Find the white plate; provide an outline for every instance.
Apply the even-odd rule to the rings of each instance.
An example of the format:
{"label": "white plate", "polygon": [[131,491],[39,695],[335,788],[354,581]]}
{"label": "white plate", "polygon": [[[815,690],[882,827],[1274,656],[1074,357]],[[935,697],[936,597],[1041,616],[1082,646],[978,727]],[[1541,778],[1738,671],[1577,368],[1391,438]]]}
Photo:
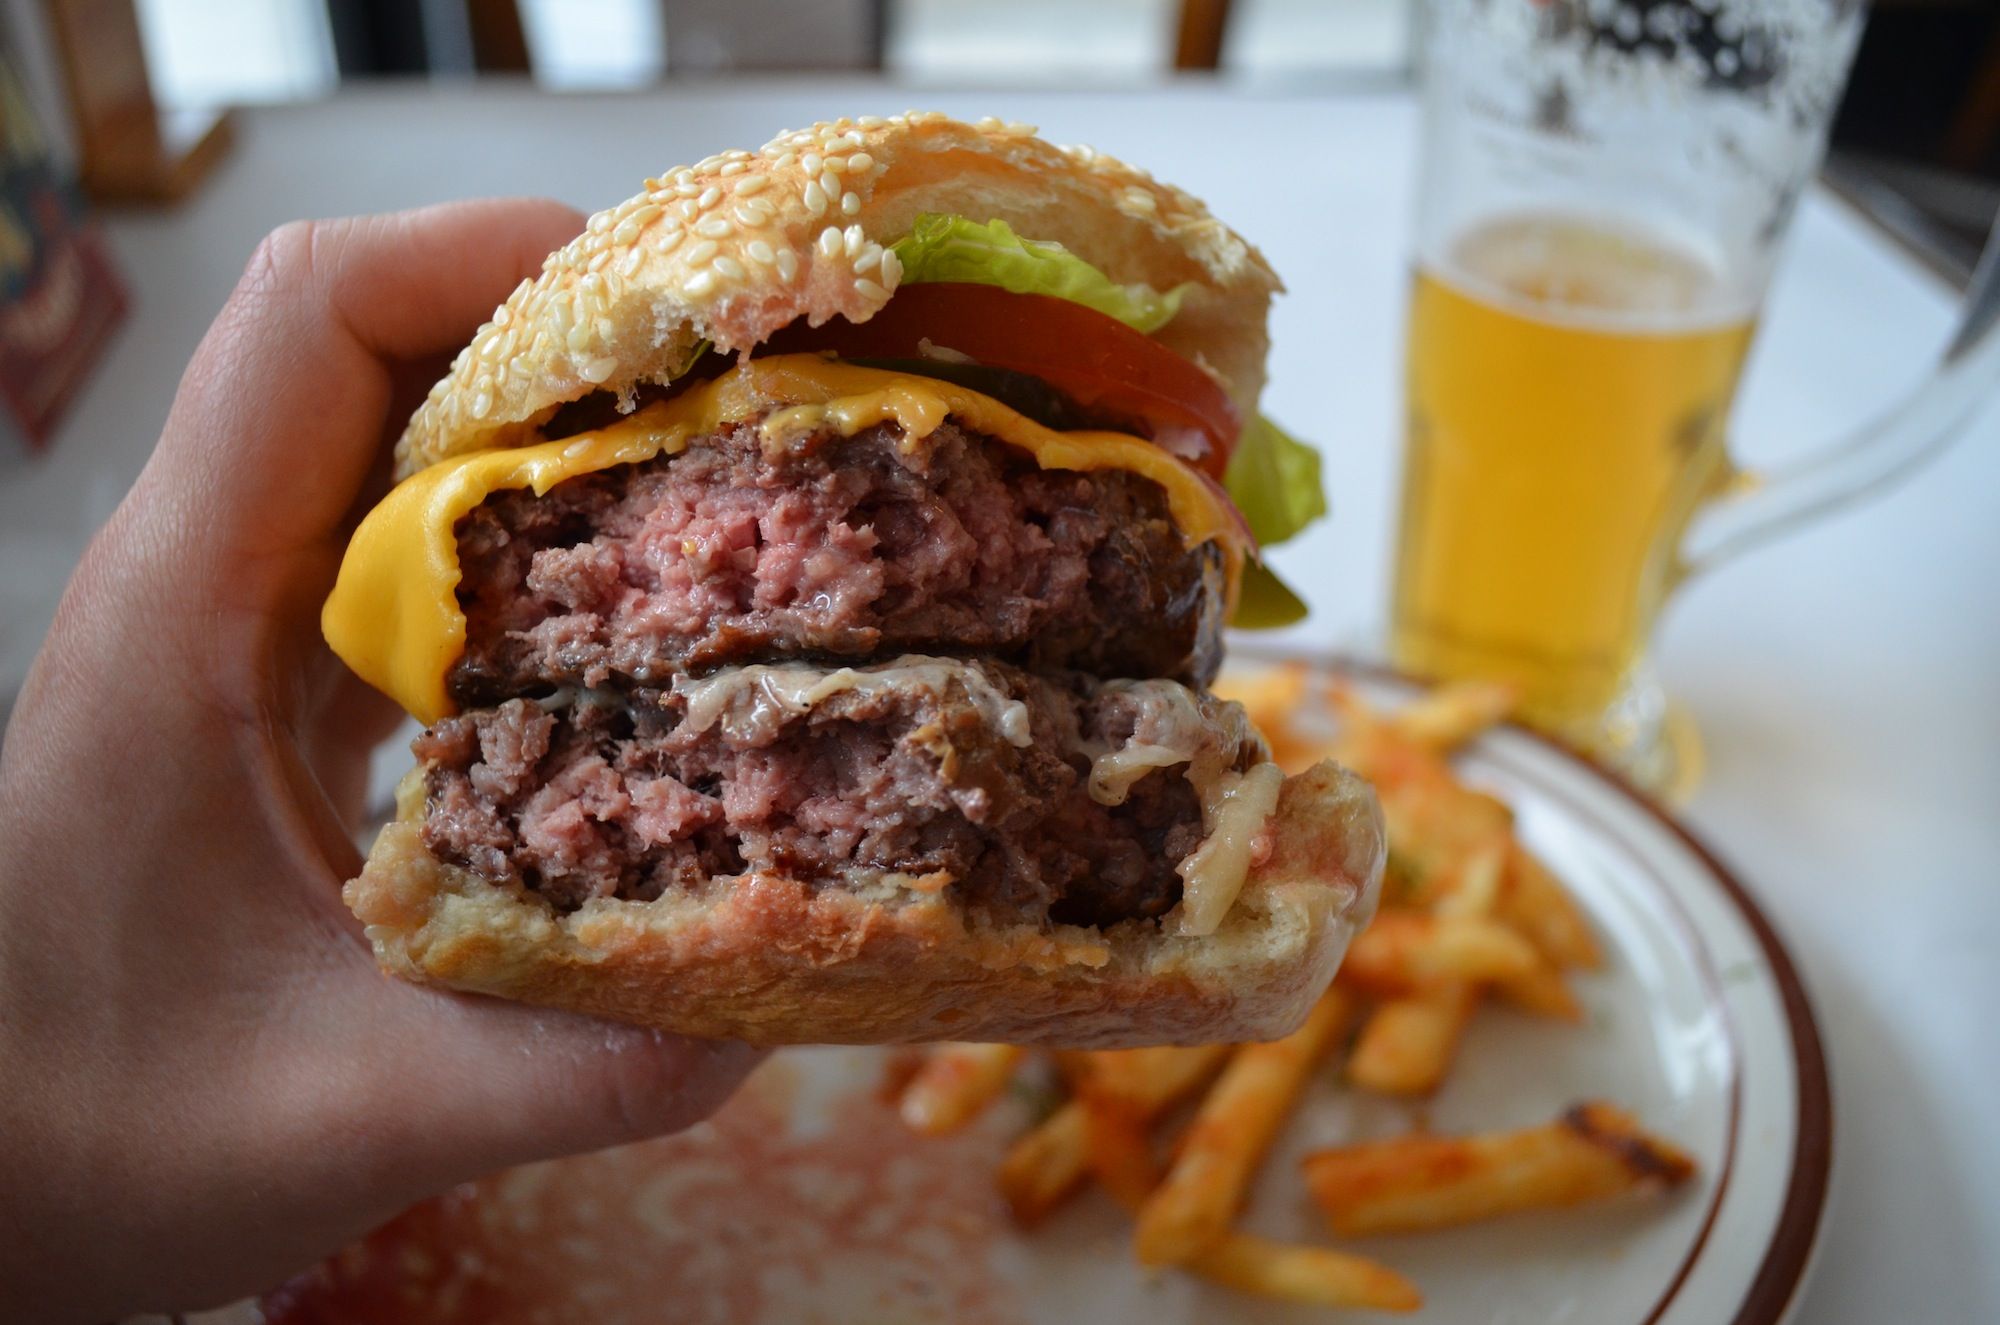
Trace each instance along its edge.
{"label": "white plate", "polygon": [[[1466,776],[1516,807],[1521,833],[1586,907],[1607,952],[1607,969],[1576,980],[1589,1020],[1581,1029],[1482,1008],[1445,1088],[1419,1109],[1320,1084],[1266,1166],[1245,1226],[1289,1240],[1327,1242],[1297,1174],[1297,1157],[1314,1148],[1428,1125],[1449,1132],[1542,1123],[1581,1098],[1611,1099],[1696,1154],[1702,1172],[1679,1193],[1353,1245],[1413,1278],[1425,1293],[1427,1324],[1766,1325],[1784,1319],[1809,1263],[1827,1186],[1831,1126],[1827,1080],[1813,1020],[1792,964],[1754,903],[1707,850],[1663,812],[1590,764],[1533,735],[1508,728],[1482,737],[1461,761]],[[991,1190],[991,1166],[1027,1117],[1028,1101],[1014,1099],[964,1137],[928,1142],[904,1134],[874,1095],[885,1060],[876,1050],[804,1050],[777,1058],[717,1120],[683,1137],[499,1178],[445,1222],[452,1228],[515,1229],[475,1262],[478,1274],[547,1284],[601,1276],[606,1262],[645,1274],[638,1300],[663,1304],[636,1319],[684,1322],[953,1322],[970,1325],[1089,1321],[1176,1325],[1324,1320],[1327,1313],[1249,1298],[1174,1274],[1144,1274],[1129,1257],[1129,1222],[1093,1192],[1027,1235],[1012,1229]],[[529,1226],[562,1219],[579,1196],[598,1207],[588,1240],[521,1237]],[[483,1291],[476,1315],[438,1312],[446,1285],[403,1283],[426,1308],[408,1319],[506,1321]],[[336,1291],[311,1320],[382,1319],[385,1302]]]}

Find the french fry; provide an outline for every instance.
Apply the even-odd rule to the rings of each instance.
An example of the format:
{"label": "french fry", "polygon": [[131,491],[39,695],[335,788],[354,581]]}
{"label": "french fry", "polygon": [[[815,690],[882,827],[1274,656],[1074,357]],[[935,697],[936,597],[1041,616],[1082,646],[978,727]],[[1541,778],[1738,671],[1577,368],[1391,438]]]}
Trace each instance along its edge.
{"label": "french fry", "polygon": [[1233,1289],[1273,1298],[1329,1308],[1370,1309],[1391,1312],[1411,1312],[1420,1309],[1424,1300],[1415,1285],[1395,1271],[1365,1258],[1324,1248],[1281,1243],[1233,1232],[1190,1264],[1203,1277]]}
{"label": "french fry", "polygon": [[1339,970],[1342,982],[1376,995],[1396,996],[1411,993],[1419,988],[1453,980],[1471,981],[1528,978],[1545,966],[1534,946],[1502,922],[1474,916],[1439,916],[1408,909],[1384,909],[1352,942]]}
{"label": "french fry", "polygon": [[1493,980],[1493,990],[1513,1006],[1535,1015],[1578,1024],[1584,1019],[1582,1006],[1558,969],[1539,958],[1528,971]]}
{"label": "french fry", "polygon": [[[1089,1138],[1084,1103],[1074,1098],[1014,1143],[998,1168],[997,1183],[1017,1222],[1025,1226],[1039,1222],[1077,1188],[1089,1171]],[[1156,1048],[1077,1055],[1084,1063],[1081,1079],[1102,1078],[1105,1089],[1144,1108],[1147,1121],[1203,1085],[1230,1054],[1230,1045],[1213,1045],[1188,1048]]]}
{"label": "french fry", "polygon": [[1443,752],[1456,748],[1509,716],[1519,697],[1514,687],[1503,683],[1474,681],[1454,683],[1432,691],[1396,710],[1388,720],[1398,735],[1432,751]]}
{"label": "french fry", "polygon": [[1439,1087],[1452,1062],[1465,1029],[1478,1000],[1478,987],[1470,982],[1454,981],[1380,1004],[1366,1020],[1347,1064],[1347,1079],[1353,1084],[1378,1093],[1403,1096],[1431,1094]]}
{"label": "french fry", "polygon": [[[1413,1284],[1386,1267],[1367,1259],[1320,1248],[1280,1243],[1226,1230],[1213,1245],[1192,1259],[1185,1267],[1226,1287],[1270,1297],[1332,1307],[1409,1311],[1420,1308],[1423,1298]],[[1090,1171],[1128,1212],[1139,1215],[1157,1189],[1158,1172],[1146,1136],[1146,1121],[1132,1099],[1096,1080],[1084,1084],[1079,1099],[1088,1141]]]}
{"label": "french fry", "polygon": [[1238,1049],[1203,1102],[1183,1138],[1177,1156],[1164,1181],[1155,1189],[1138,1216],[1135,1243],[1139,1259],[1147,1265],[1182,1264],[1221,1239],[1240,1205],[1254,1172],[1297,1100],[1312,1071],[1353,1019],[1353,999],[1338,987],[1321,998],[1297,1032],[1276,1042],[1246,1045]]}
{"label": "french fry", "polygon": [[[1356,1085],[1385,1094],[1420,1095],[1435,1092],[1448,1071],[1481,992],[1480,982],[1449,979],[1379,1005],[1365,1024],[1348,1063],[1348,1079]],[[1504,843],[1488,842],[1463,858],[1458,868],[1441,882],[1436,914],[1447,920],[1483,920],[1497,900],[1505,856]]]}
{"label": "french fry", "polygon": [[1434,1229],[1521,1211],[1558,1207],[1608,1197],[1640,1187],[1671,1187],[1686,1181],[1695,1172],[1692,1158],[1670,1143],[1642,1132],[1628,1114],[1608,1104],[1588,1103],[1574,1107],[1552,1123],[1519,1131],[1458,1137],[1413,1136],[1322,1151],[1301,1161],[1307,1183],[1337,1236],[1350,1237]]}
{"label": "french fry", "polygon": [[923,1135],[944,1135],[958,1130],[972,1122],[1006,1087],[1026,1051],[1016,1046],[985,1044],[948,1044],[935,1049],[905,1087],[897,1108],[904,1125]]}
{"label": "french fry", "polygon": [[1598,968],[1604,963],[1598,944],[1575,901],[1551,872],[1531,853],[1517,843],[1510,849],[1499,908],[1499,915],[1536,945],[1552,963],[1564,968]]}

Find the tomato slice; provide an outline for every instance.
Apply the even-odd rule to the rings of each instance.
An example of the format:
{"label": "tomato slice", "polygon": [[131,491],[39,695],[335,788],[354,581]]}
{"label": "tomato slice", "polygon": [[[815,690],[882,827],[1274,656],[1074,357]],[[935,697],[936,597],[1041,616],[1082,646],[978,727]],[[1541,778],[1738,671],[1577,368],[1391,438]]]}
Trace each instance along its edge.
{"label": "tomato slice", "polygon": [[839,318],[815,328],[798,323],[777,333],[757,352],[765,355],[829,349],[849,358],[905,358],[920,355],[922,341],[967,355],[981,364],[1036,376],[1088,408],[1142,420],[1154,439],[1214,478],[1222,476],[1243,424],[1240,413],[1223,388],[1197,365],[1111,317],[1067,300],[978,284],[941,282],[905,285],[867,322],[856,324]]}

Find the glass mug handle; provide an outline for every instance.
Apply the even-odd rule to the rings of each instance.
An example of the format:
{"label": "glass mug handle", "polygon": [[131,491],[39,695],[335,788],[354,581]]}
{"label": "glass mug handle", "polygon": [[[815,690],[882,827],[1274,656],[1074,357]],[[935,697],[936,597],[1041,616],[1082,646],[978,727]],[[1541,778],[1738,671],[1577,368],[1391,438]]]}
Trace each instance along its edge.
{"label": "glass mug handle", "polygon": [[1680,548],[1677,579],[1701,573],[1769,539],[1888,488],[1943,450],[2000,385],[2000,216],[1995,223],[1962,304],[1959,323],[1932,376],[1892,408],[1826,448],[1766,472],[1748,472],[1697,513]]}

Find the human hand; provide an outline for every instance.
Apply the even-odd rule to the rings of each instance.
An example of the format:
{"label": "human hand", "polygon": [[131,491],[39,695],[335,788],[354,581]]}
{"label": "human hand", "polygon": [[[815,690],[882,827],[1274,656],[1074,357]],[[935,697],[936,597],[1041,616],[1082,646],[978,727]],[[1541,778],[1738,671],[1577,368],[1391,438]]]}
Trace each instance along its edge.
{"label": "human hand", "polygon": [[0,1315],[52,1322],[209,1305],[266,1287],[417,1198],[484,1171],[677,1129],[710,1113],[757,1060],[755,1052],[410,985],[382,977],[338,890],[361,864],[353,843],[371,750],[397,722],[395,708],[347,672],[320,641],[317,616],[354,523],[387,484],[389,440],[453,351],[519,279],[582,226],[579,215],[554,203],[490,201],[361,220],[289,225],[266,240],[190,364],[152,461],[83,559],[18,702],[0,758]]}

